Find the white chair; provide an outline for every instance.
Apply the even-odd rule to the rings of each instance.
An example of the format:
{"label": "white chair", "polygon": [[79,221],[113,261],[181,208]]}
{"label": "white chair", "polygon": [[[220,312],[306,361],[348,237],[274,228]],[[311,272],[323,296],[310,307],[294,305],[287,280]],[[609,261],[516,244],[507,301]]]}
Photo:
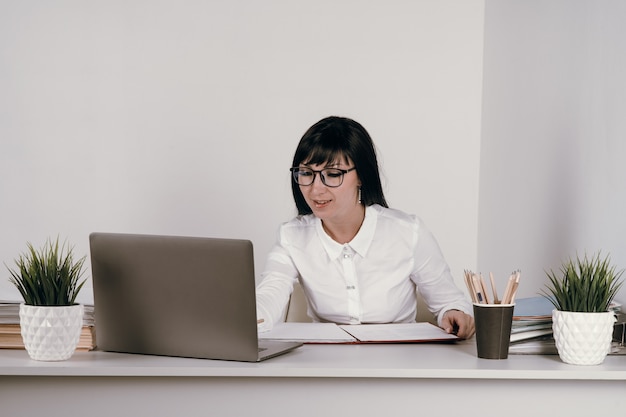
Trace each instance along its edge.
{"label": "white chair", "polygon": [[[290,322],[311,322],[311,319],[307,315],[307,305],[305,296],[302,288],[299,283],[295,283],[286,314],[285,321]],[[416,291],[417,304],[418,308],[417,307],[416,321],[421,322],[430,322],[437,325],[436,317],[427,309],[421,295]]]}

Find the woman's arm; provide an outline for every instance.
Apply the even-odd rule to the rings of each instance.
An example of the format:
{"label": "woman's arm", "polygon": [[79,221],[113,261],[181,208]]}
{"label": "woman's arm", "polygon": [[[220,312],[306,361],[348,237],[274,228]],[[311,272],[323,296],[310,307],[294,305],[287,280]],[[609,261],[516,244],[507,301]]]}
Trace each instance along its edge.
{"label": "woman's arm", "polygon": [[471,318],[472,309],[468,299],[455,283],[444,257],[436,240],[420,219],[416,219],[417,233],[417,241],[415,247],[415,265],[413,278],[430,311],[436,315],[439,326],[445,329],[453,324],[461,325],[462,319],[450,321],[450,317],[455,317],[454,314],[444,321],[447,311],[458,310]]}
{"label": "woman's arm", "polygon": [[294,265],[288,252],[282,245],[279,238],[279,241],[269,253],[264,271],[261,275],[261,280],[256,290],[257,317],[259,331],[267,331],[272,329],[275,324],[283,319],[293,288],[298,276],[298,272]]}

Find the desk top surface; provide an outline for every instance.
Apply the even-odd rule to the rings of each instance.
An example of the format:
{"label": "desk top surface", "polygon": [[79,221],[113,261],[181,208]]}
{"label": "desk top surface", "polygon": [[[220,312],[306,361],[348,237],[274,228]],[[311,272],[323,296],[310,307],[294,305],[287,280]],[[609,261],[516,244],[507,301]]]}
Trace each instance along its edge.
{"label": "desk top surface", "polygon": [[626,380],[626,356],[608,356],[603,364],[592,366],[576,366],[563,363],[557,355],[510,355],[506,360],[491,360],[477,358],[475,340],[452,343],[344,345],[305,345],[291,352],[260,363],[250,363],[115,353],[98,351],[86,352],[76,352],[69,360],[60,362],[43,362],[31,360],[25,350],[0,350],[0,376],[102,376],[199,377],[303,377],[326,378],[394,378],[443,379],[532,379],[555,380]]}

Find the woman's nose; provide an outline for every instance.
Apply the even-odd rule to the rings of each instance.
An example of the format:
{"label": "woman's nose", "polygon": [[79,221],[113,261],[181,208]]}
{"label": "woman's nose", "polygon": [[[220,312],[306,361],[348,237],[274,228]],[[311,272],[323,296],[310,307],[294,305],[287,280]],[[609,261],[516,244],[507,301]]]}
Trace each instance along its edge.
{"label": "woman's nose", "polygon": [[311,185],[312,188],[318,188],[322,187],[324,188],[327,186],[323,183],[322,178],[322,173],[320,172],[315,175],[313,182]]}

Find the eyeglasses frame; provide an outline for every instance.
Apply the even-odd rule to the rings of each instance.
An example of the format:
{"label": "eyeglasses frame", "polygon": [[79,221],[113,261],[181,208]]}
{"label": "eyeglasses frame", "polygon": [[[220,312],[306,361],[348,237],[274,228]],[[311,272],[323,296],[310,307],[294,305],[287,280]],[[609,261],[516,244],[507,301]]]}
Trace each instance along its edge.
{"label": "eyeglasses frame", "polygon": [[[331,188],[335,188],[339,187],[343,184],[344,176],[348,173],[356,169],[356,166],[348,169],[334,168],[325,168],[321,170],[314,170],[310,168],[306,167],[291,167],[290,170],[291,171],[293,180],[300,186],[308,186],[312,185],[315,181],[317,174],[320,174],[320,179],[324,185]],[[329,169],[333,169],[342,172],[341,183],[338,185],[328,185],[325,180],[325,177],[322,172]],[[294,176],[297,171],[303,169],[303,168],[313,172],[313,178],[310,184],[306,185],[302,185],[298,183]]]}

